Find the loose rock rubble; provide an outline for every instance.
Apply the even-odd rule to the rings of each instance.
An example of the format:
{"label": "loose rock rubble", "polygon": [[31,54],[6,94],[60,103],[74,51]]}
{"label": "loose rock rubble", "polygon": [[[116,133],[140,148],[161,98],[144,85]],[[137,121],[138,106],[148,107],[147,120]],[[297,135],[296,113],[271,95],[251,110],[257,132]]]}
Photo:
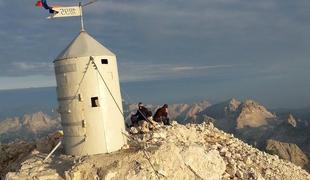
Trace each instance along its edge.
{"label": "loose rock rubble", "polygon": [[58,131],[52,134],[51,134],[45,138],[40,139],[33,143],[28,143],[24,141],[14,142],[13,143],[0,145],[0,177],[4,175],[7,172],[12,171],[16,171],[21,168],[25,168],[23,162],[27,159],[31,158],[35,155],[41,153],[49,153],[58,142],[61,137],[62,137],[62,131]]}
{"label": "loose rock rubble", "polygon": [[89,179],[178,179],[206,179],[210,180],[247,179],[259,180],[268,179],[272,180],[276,179],[287,180],[295,179],[300,180],[310,179],[310,175],[307,172],[291,163],[280,159],[276,156],[262,152],[250,146],[235,138],[231,134],[227,134],[215,128],[212,123],[196,125],[195,124],[181,125],[174,122],[172,126],[162,126],[151,131],[143,133],[134,130],[129,136],[129,148],[121,150],[115,153],[98,155],[81,157],[74,157],[62,155],[55,155],[47,162],[41,162],[45,155],[40,153],[29,155],[28,159],[21,164],[21,168],[16,172],[11,172],[6,175],[6,179],[66,179],[70,180]]}
{"label": "loose rock rubble", "polygon": [[34,144],[30,144],[23,141],[19,141],[21,142],[16,142],[9,144],[0,146],[0,174],[2,175],[6,172],[11,171],[15,171],[19,169],[20,167],[20,163],[24,161],[25,159],[31,152],[35,147],[35,145]]}

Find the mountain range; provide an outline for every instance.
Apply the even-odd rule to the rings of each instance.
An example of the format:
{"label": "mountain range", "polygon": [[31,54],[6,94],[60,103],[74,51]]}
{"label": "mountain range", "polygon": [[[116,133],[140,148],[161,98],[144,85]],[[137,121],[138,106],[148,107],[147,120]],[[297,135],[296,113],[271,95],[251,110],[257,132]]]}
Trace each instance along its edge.
{"label": "mountain range", "polygon": [[[169,114],[171,119],[176,121],[181,124],[199,124],[205,122],[212,122],[218,128],[224,131],[232,134],[255,147],[270,153],[279,155],[282,158],[290,161],[306,169],[310,168],[308,157],[310,154],[310,125],[309,127],[310,118],[308,109],[298,110],[293,111],[283,110],[277,112],[273,112],[262,105],[252,100],[246,100],[241,102],[234,98],[214,105],[207,101],[203,101],[191,104],[169,104]],[[32,114],[24,115],[20,117],[7,118],[0,122],[0,134],[2,143],[7,143],[17,139],[32,140],[45,135],[53,131],[61,128],[60,119],[57,114],[52,115],[48,115],[42,112],[37,112]],[[124,114],[126,118],[126,123],[129,123],[131,113],[135,113],[138,104],[128,104],[124,103]],[[160,105],[145,105],[154,112]]]}

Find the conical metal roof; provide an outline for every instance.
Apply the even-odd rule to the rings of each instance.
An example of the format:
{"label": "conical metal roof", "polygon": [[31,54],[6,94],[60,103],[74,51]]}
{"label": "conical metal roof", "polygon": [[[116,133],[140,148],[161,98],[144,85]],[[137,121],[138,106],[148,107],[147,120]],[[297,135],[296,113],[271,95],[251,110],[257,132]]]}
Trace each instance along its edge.
{"label": "conical metal roof", "polygon": [[115,56],[115,54],[113,53],[97,41],[92,37],[85,31],[81,31],[65,49],[60,53],[56,59],[57,60],[80,57],[91,56]]}

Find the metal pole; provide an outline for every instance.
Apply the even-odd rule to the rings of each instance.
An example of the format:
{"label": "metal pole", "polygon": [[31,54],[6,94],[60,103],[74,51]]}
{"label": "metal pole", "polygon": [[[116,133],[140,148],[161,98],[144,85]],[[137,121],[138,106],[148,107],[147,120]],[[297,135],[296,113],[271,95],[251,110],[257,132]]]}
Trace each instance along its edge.
{"label": "metal pole", "polygon": [[48,155],[43,161],[44,162],[55,152],[57,148],[61,145],[62,141],[59,141],[59,142]]}
{"label": "metal pole", "polygon": [[85,31],[84,26],[83,13],[82,3],[80,2],[79,1],[79,6],[81,14],[80,16],[81,20],[81,31]]}

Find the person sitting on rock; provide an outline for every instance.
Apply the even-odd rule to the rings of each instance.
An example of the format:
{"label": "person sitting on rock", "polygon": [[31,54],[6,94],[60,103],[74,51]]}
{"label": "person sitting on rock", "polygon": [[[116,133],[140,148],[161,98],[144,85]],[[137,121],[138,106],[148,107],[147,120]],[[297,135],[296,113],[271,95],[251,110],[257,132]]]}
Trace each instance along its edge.
{"label": "person sitting on rock", "polygon": [[138,122],[141,121],[148,121],[148,118],[152,117],[152,112],[147,109],[143,104],[144,103],[139,102],[138,105],[138,109],[136,113],[131,116],[131,121],[133,126],[139,125],[138,124]]}
{"label": "person sitting on rock", "polygon": [[157,109],[157,110],[153,118],[154,120],[155,121],[159,123],[164,123],[164,125],[170,125],[170,121],[168,115],[168,105],[166,104],[164,104],[161,108]]}

